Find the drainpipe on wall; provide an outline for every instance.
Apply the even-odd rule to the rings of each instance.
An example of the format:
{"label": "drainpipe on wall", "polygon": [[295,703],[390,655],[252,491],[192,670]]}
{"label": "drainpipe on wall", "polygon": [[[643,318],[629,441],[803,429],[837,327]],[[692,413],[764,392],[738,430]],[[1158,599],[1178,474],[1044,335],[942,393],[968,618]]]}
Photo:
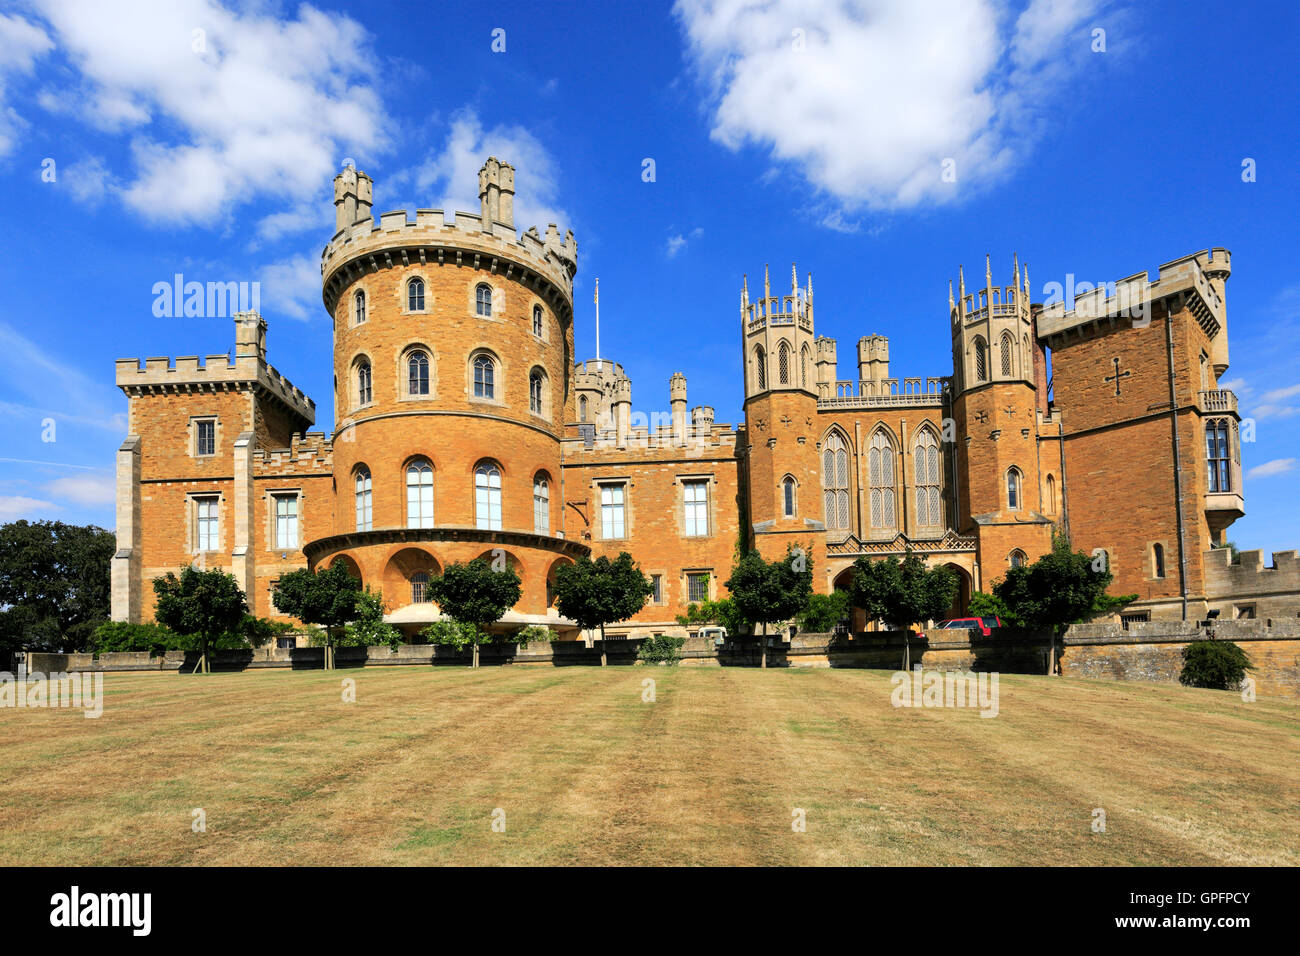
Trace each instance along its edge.
{"label": "drainpipe on wall", "polygon": [[1179,547],[1179,567],[1181,606],[1181,619],[1187,621],[1188,600],[1185,543],[1185,532],[1182,505],[1183,500],[1180,443],[1178,430],[1172,326],[1174,311],[1167,305],[1166,316],[1166,334],[1171,424],[1174,461],[1174,473],[1177,532]]}

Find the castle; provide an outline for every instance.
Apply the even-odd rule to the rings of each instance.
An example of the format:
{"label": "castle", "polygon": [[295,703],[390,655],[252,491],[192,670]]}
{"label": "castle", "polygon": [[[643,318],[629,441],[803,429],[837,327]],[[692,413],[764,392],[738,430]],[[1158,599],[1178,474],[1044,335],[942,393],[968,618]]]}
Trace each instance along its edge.
{"label": "castle", "polygon": [[[479,173],[480,214],[434,210],[372,214],[373,180],[349,166],[335,178],[336,231],[321,254],[322,295],[333,325],[336,426],[332,436],[313,431],[314,403],[267,362],[266,323],[256,312],[237,313],[234,355],[118,360],[115,381],[129,398],[129,434],[117,455],[117,550],[112,571],[113,618],[140,622],[151,617],[153,577],[193,562],[231,571],[258,615],[277,617],[272,587],[289,570],[341,563],[384,596],[389,620],[410,634],[439,617],[424,588],[447,564],[486,556],[505,560],[523,579],[523,595],[501,626],[544,623],[577,637],[553,605],[555,571],[580,556],[630,552],[655,585],[646,609],[613,633],[681,633],[674,619],[692,602],[721,598],[738,546],[778,558],[791,546],[810,549],[818,592],[846,586],[855,559],[915,552],[956,571],[962,583],[952,615],[1013,566],[1047,552],[1056,526],[1114,571],[1113,593],[1137,593],[1126,620],[1199,619],[1215,608],[1226,618],[1295,615],[1296,553],[1276,554],[1272,570],[1253,552],[1241,567],[1215,546],[1243,509],[1238,401],[1217,383],[1228,367],[1225,290],[1232,259],[1223,248],[1189,255],[1065,303],[1032,304],[1027,270],[1013,260],[1007,286],[995,283],[988,260],[980,287],[968,291],[964,274],[949,289],[950,377],[892,377],[887,337],[860,338],[853,378],[840,379],[835,340],[815,334],[812,278],[791,273],[789,291],[742,281],[740,307],[745,423],[715,424],[711,406],[688,407],[686,377],[669,380],[669,414],[646,420],[632,412],[631,380],[609,359],[577,361],[573,323],[577,246],[572,233],[515,231],[513,167],[490,157]],[[1287,578],[1290,598],[1258,582],[1270,572]]]}

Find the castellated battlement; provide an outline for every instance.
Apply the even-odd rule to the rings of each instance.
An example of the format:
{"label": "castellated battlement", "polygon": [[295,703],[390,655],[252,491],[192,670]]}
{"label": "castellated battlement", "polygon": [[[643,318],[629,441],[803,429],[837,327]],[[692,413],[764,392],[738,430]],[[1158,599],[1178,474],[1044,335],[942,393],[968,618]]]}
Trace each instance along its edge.
{"label": "castellated battlement", "polygon": [[[1216,247],[1190,254],[1161,265],[1154,280],[1146,271],[1069,296],[1073,284],[1063,291],[1062,299],[1045,306],[1037,318],[1039,337],[1045,339],[1090,325],[1098,320],[1148,318],[1153,304],[1183,293],[1183,301],[1211,339],[1227,326],[1224,284],[1231,273],[1231,253],[1224,248]],[[1067,309],[1066,297],[1071,299]]]}
{"label": "castellated battlement", "polygon": [[1230,548],[1215,548],[1204,553],[1207,599],[1211,606],[1220,609],[1220,620],[1231,620],[1247,616],[1260,620],[1274,618],[1294,618],[1294,596],[1300,589],[1300,555],[1294,550],[1272,552],[1272,567],[1265,565],[1264,554],[1261,550],[1240,551],[1234,561]]}
{"label": "castellated battlement", "polygon": [[[277,399],[309,424],[314,422],[315,403],[265,360],[265,323],[257,313],[238,313],[235,317],[237,332],[235,354],[208,355],[203,360],[198,356],[180,356],[173,360],[167,356],[146,358],[143,367],[137,358],[116,359],[116,385],[131,397],[160,393],[255,388]],[[247,334],[251,319],[255,327],[260,326],[262,334],[254,339]]]}
{"label": "castellated battlement", "polygon": [[[442,209],[416,209],[413,219],[405,209],[384,212],[375,220],[359,194],[369,188],[370,177],[347,168],[335,178],[336,205],[340,210],[337,231],[322,251],[321,266],[325,303],[331,314],[340,288],[346,283],[345,267],[356,265],[364,271],[411,261],[473,266],[528,281],[530,272],[553,285],[571,306],[573,278],[577,270],[577,244],[571,229],[562,236],[554,223],[549,224],[544,235],[534,226],[518,235],[513,220],[514,168],[491,156],[479,173],[481,209],[478,214],[458,210],[449,224]],[[346,225],[342,222],[350,208],[356,208],[358,219]]]}
{"label": "castellated battlement", "polygon": [[294,432],[291,438],[291,444],[289,448],[265,449],[258,447],[253,451],[254,473],[257,477],[284,476],[331,471],[333,462],[333,441],[322,432]]}

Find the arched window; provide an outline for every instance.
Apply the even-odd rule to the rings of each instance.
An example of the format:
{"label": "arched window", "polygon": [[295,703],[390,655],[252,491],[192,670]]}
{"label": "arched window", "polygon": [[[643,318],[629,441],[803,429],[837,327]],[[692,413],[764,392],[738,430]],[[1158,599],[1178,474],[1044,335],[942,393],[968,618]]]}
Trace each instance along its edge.
{"label": "arched window", "polygon": [[761,390],[767,388],[766,375],[766,358],[764,349],[760,346],[755,348],[754,357],[756,369],[756,376],[757,388]]}
{"label": "arched window", "polygon": [[1165,555],[1163,545],[1156,543],[1152,547],[1153,569],[1153,576],[1156,578],[1165,578]]}
{"label": "arched window", "polygon": [[549,483],[546,477],[539,475],[534,478],[533,494],[534,514],[534,529],[536,534],[549,535]]}
{"label": "arched window", "polygon": [[420,571],[412,574],[409,580],[411,588],[411,603],[416,604],[429,602],[428,588],[430,577],[427,572]]}
{"label": "arched window", "polygon": [[869,494],[871,525],[874,530],[888,530],[896,528],[895,485],[895,465],[893,445],[883,429],[879,429],[873,434],[868,451]]}
{"label": "arched window", "polygon": [[808,387],[809,350],[806,345],[801,349],[800,360],[800,385],[804,388]]}
{"label": "arched window", "polygon": [[478,354],[473,361],[473,393],[475,398],[495,399],[495,394],[494,380],[495,376],[495,363],[492,357],[486,354]]}
{"label": "arched window", "polygon": [[786,342],[782,341],[779,346],[778,355],[779,383],[783,385],[790,384],[790,349]]}
{"label": "arched window", "polygon": [[1018,510],[1022,507],[1021,498],[1021,473],[1017,468],[1013,467],[1006,472],[1007,503],[1009,510]]}
{"label": "arched window", "polygon": [[490,286],[485,283],[481,283],[476,288],[476,312],[478,316],[490,317],[492,314],[492,290]]}
{"label": "arched window", "polygon": [[500,530],[502,526],[502,516],[501,473],[499,468],[494,462],[483,462],[476,467],[474,472],[476,525],[478,529],[491,530]]}
{"label": "arched window", "polygon": [[362,465],[355,473],[355,497],[356,531],[368,531],[372,529],[372,483],[370,471]]}
{"label": "arched window", "polygon": [[354,317],[356,325],[366,322],[366,295],[363,290],[359,290],[355,293],[354,300]]}
{"label": "arched window", "polygon": [[783,479],[782,484],[783,514],[786,517],[796,517],[796,483],[794,477],[788,476]]}
{"label": "arched window", "polygon": [[429,395],[429,361],[428,356],[423,350],[416,350],[408,354],[408,395]]}
{"label": "arched window", "polygon": [[1021,567],[1025,565],[1027,561],[1027,556],[1023,551],[1016,549],[1011,552],[1009,556],[1009,563],[1011,567]]}
{"label": "arched window", "polygon": [[988,377],[987,358],[987,347],[985,341],[982,336],[976,336],[974,341],[975,375],[977,382],[981,382],[986,381]]}
{"label": "arched window", "polygon": [[431,464],[425,459],[416,459],[407,466],[406,477],[407,528],[430,528],[434,526],[433,471]]}
{"label": "arched window", "polygon": [[586,396],[579,396],[578,409],[580,422],[586,422],[588,417],[588,400]]}
{"label": "arched window", "polygon": [[371,363],[367,360],[363,360],[358,363],[356,368],[357,388],[357,405],[365,405],[371,403],[373,399]]}
{"label": "arched window", "polygon": [[535,304],[532,314],[532,330],[534,335],[540,338],[543,333],[543,312],[541,306]]}
{"label": "arched window", "polygon": [[408,311],[415,312],[422,312],[425,308],[425,284],[423,278],[415,277],[410,279],[407,286],[408,300]]}
{"label": "arched window", "polygon": [[531,412],[539,415],[543,414],[544,388],[544,376],[540,370],[534,368],[529,377],[529,403]]}
{"label": "arched window", "polygon": [[1206,422],[1206,449],[1208,473],[1208,492],[1226,492],[1231,491],[1230,443],[1227,420],[1219,419]]}
{"label": "arched window", "polygon": [[938,443],[931,428],[923,428],[918,431],[913,452],[914,466],[917,523],[919,527],[934,528],[942,526]]}
{"label": "arched window", "polygon": [[1046,499],[1045,503],[1046,513],[1051,514],[1056,513],[1056,482],[1054,476],[1049,474],[1046,478]]}
{"label": "arched window", "polygon": [[850,525],[850,508],[848,474],[848,458],[846,444],[838,431],[832,431],[823,443],[822,455],[825,523],[829,530],[848,530]]}
{"label": "arched window", "polygon": [[1013,341],[1012,336],[1008,333],[1004,332],[1001,338],[1000,345],[1001,376],[1010,377],[1013,373]]}

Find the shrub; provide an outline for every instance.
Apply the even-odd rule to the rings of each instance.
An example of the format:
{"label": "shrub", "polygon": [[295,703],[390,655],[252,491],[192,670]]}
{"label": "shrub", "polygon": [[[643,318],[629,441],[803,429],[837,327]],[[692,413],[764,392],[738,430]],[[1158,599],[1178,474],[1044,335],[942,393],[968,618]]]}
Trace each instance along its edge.
{"label": "shrub", "polygon": [[532,642],[545,643],[552,643],[555,639],[555,633],[549,628],[542,625],[531,625],[521,629],[513,635],[513,640],[521,648],[527,648]]}
{"label": "shrub", "polygon": [[478,628],[471,624],[463,624],[449,620],[442,620],[433,622],[420,631],[420,637],[430,644],[446,645],[461,650],[477,641],[478,635]]}
{"label": "shrub", "polygon": [[1190,643],[1183,650],[1184,664],[1178,680],[1185,686],[1224,690],[1237,688],[1246,675],[1246,670],[1254,668],[1243,650],[1231,641],[1206,640]]}
{"label": "shrub", "polygon": [[665,664],[669,666],[674,666],[681,660],[681,650],[686,638],[659,635],[647,638],[643,640],[638,651],[638,659],[647,664]]}
{"label": "shrub", "polygon": [[87,649],[95,654],[130,651],[148,651],[154,655],[160,655],[169,650],[189,650],[192,641],[157,623],[138,624],[118,621],[104,622],[96,628],[88,642]]}
{"label": "shrub", "polygon": [[404,641],[400,629],[383,621],[384,606],[381,593],[370,591],[368,587],[358,598],[356,604],[356,618],[345,626],[343,637],[338,642],[340,646],[380,646],[385,644],[394,649]]}
{"label": "shrub", "polygon": [[830,594],[811,594],[804,609],[796,618],[801,631],[816,633],[832,632],[849,613],[849,596],[847,591],[835,591]]}

